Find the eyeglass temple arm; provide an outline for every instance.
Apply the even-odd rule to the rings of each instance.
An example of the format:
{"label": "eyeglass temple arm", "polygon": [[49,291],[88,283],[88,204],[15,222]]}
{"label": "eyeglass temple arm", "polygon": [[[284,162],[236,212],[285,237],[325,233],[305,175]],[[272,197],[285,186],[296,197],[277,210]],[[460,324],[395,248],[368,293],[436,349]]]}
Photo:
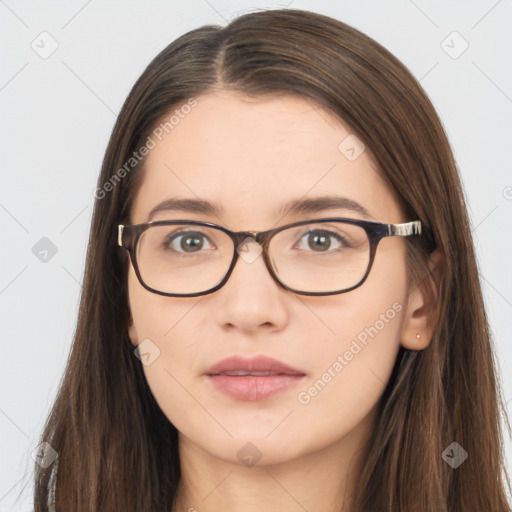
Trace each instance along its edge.
{"label": "eyeglass temple arm", "polygon": [[408,236],[421,234],[421,221],[417,220],[416,221],[412,221],[404,223],[398,224],[388,224],[388,236]]}

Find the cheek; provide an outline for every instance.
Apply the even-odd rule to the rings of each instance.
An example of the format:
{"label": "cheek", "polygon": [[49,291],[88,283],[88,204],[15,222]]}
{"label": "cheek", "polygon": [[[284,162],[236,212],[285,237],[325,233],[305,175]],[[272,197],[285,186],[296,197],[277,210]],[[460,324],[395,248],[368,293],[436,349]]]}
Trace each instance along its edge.
{"label": "cheek", "polygon": [[129,305],[132,319],[131,332],[132,343],[137,344],[148,338],[158,345],[165,345],[172,339],[180,321],[185,318],[191,309],[200,301],[201,297],[191,298],[175,298],[162,296],[148,291],[141,286],[132,268],[128,277],[128,287]]}
{"label": "cheek", "polygon": [[352,302],[350,308],[341,306],[335,320],[333,315],[324,315],[331,318],[331,327],[335,334],[323,338],[316,348],[314,369],[309,380],[298,391],[296,396],[297,412],[295,419],[299,422],[311,423],[323,438],[322,443],[328,440],[333,442],[342,432],[348,432],[360,423],[376,405],[389,380],[399,348],[403,306],[400,301],[391,301],[384,299],[378,302],[366,300],[357,307]]}
{"label": "cheek", "polygon": [[157,402],[170,421],[174,423],[176,418],[186,416],[187,410],[194,402],[187,390],[189,386],[187,382],[197,361],[199,348],[199,344],[193,330],[199,326],[196,320],[192,326],[187,320],[187,316],[197,303],[200,297],[179,300],[154,294],[145,290],[139,283],[135,275],[131,273],[128,279],[129,299],[132,321],[130,335],[133,345],[138,346],[141,363],[149,386]]}

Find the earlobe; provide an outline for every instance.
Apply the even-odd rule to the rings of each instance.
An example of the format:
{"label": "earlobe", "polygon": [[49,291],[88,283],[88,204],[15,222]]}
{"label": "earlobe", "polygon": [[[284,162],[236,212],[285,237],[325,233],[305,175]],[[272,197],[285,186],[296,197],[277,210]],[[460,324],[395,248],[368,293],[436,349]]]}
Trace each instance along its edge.
{"label": "earlobe", "polygon": [[430,341],[430,339],[426,337],[426,332],[423,338],[421,333],[416,333],[416,339],[412,341],[415,343],[406,342],[409,346],[404,347],[413,350],[421,350],[425,348],[429,345]]}
{"label": "earlobe", "polygon": [[405,348],[411,350],[423,350],[430,344],[439,316],[439,298],[441,290],[444,258],[442,254],[439,250],[435,250],[431,255],[428,262],[429,270],[429,275],[425,278],[425,282],[414,284],[412,289],[409,294],[409,298],[405,312],[401,335],[401,345]]}

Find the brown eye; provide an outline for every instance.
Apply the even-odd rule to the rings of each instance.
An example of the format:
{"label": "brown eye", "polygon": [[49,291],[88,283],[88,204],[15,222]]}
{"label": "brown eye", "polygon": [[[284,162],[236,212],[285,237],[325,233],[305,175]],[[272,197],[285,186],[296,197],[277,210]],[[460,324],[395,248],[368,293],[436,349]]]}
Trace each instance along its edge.
{"label": "brown eye", "polygon": [[179,231],[167,236],[163,243],[164,248],[175,252],[192,253],[200,252],[204,247],[211,248],[208,237],[199,231]]}

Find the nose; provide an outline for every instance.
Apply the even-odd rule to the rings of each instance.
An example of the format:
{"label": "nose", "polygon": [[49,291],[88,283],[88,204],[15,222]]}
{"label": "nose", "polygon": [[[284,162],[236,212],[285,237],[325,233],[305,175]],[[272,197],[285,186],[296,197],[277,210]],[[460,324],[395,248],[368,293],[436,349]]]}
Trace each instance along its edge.
{"label": "nose", "polygon": [[253,239],[246,239],[236,248],[238,255],[236,263],[228,280],[222,288],[217,291],[220,302],[219,306],[216,310],[219,319],[222,323],[229,324],[245,331],[251,331],[263,325],[282,328],[287,318],[287,313],[284,300],[285,294],[289,292],[281,287],[271,276],[265,264],[262,247]]}

